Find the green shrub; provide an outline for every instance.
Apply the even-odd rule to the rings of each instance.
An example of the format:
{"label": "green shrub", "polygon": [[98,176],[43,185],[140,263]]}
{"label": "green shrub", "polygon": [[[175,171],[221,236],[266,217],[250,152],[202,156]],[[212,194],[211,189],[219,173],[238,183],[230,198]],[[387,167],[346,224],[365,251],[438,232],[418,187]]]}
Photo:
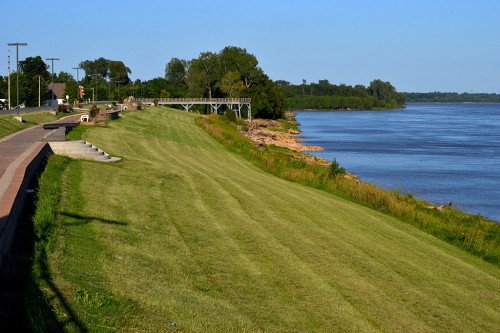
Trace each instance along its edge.
{"label": "green shrub", "polygon": [[345,174],[346,172],[345,168],[341,167],[340,166],[338,162],[337,163],[336,158],[334,158],[329,168],[329,178],[335,178],[336,176]]}
{"label": "green shrub", "polygon": [[99,107],[95,104],[90,108],[89,112],[90,116],[90,117],[94,119],[95,118],[97,117],[100,111]]}
{"label": "green shrub", "polygon": [[236,116],[236,114],[234,110],[228,109],[225,113],[225,117],[230,121],[235,123],[237,119]]}

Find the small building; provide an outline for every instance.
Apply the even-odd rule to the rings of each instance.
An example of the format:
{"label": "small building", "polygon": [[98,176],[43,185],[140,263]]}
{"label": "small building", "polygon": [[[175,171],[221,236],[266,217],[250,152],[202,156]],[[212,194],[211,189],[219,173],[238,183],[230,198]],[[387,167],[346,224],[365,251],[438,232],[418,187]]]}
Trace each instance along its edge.
{"label": "small building", "polygon": [[[45,105],[52,106],[56,106],[63,103],[63,101],[65,98],[64,92],[66,88],[66,83],[54,83],[52,86],[52,83],[49,83],[49,90],[45,101]],[[52,102],[52,91],[54,94],[54,99]]]}

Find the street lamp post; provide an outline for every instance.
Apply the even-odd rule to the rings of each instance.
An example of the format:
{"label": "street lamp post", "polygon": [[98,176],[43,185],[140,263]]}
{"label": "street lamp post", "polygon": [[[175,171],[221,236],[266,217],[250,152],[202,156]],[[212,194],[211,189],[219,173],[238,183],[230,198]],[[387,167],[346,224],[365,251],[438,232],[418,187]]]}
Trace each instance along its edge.
{"label": "street lamp post", "polygon": [[71,69],[76,69],[77,71],[77,85],[76,83],[77,89],[77,99],[79,103],[80,94],[79,81],[79,71],[80,67],[74,67]]}
{"label": "street lamp post", "polygon": [[95,77],[95,100],[98,101],[98,97],[97,90],[98,92],[97,78],[101,76],[101,74],[96,73],[91,75]]}
{"label": "street lamp post", "polygon": [[52,70],[51,81],[52,79],[51,88],[52,95],[51,100],[51,106],[52,106],[54,98],[54,84],[53,80],[54,76],[54,60],[60,60],[60,58],[46,58],[46,60],[50,60],[52,61],[51,72]]}
{"label": "street lamp post", "polygon": [[119,80],[116,80],[118,81],[114,81],[117,83],[118,91],[118,97],[117,99],[119,102],[120,98],[120,83],[123,81]]}
{"label": "street lamp post", "polygon": [[19,115],[19,73],[18,54],[18,50],[19,46],[27,46],[27,43],[20,43],[16,42],[18,43],[8,43],[8,46],[16,46],[16,91],[17,115],[18,117]]}

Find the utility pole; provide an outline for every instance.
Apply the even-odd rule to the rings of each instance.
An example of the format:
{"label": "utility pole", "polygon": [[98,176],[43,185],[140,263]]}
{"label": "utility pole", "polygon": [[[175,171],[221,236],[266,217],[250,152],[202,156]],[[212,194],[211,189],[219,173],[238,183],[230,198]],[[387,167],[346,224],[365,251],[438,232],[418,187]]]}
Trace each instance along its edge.
{"label": "utility pole", "polygon": [[54,76],[54,60],[60,60],[60,58],[46,58],[46,60],[51,60],[52,62],[51,71],[52,73],[51,78],[52,82],[51,89],[52,94],[51,101],[51,106],[52,106],[54,98],[54,84],[53,80]]}
{"label": "utility pole", "polygon": [[18,56],[18,52],[19,46],[27,46],[27,43],[22,43],[16,42],[18,43],[8,43],[8,46],[16,46],[16,86],[17,92],[16,90],[17,98],[16,102],[17,104],[17,115],[19,118],[19,71]]}
{"label": "utility pole", "polygon": [[41,107],[41,75],[37,75],[39,76],[38,84],[39,83],[38,87],[39,93],[38,103],[38,107]]}
{"label": "utility pole", "polygon": [[10,75],[10,70],[11,72],[10,63],[10,49],[8,49],[8,108],[10,111],[11,107],[11,92]]}

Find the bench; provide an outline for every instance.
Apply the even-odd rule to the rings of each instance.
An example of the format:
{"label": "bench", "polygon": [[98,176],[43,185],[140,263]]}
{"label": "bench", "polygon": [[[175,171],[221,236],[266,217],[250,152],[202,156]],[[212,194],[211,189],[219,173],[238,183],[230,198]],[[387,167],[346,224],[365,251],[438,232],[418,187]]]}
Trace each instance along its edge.
{"label": "bench", "polygon": [[50,129],[56,129],[60,127],[64,127],[69,128],[74,127],[79,123],[73,122],[61,122],[59,123],[48,123],[43,125],[43,127],[45,130]]}

